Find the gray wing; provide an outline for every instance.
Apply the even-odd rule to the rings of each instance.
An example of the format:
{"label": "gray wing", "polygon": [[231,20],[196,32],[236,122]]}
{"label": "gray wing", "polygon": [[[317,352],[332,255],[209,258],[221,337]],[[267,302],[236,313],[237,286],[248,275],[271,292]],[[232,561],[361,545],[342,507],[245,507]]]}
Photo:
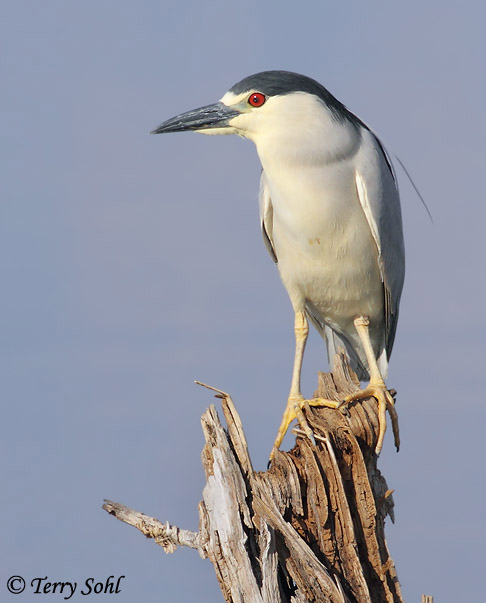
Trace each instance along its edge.
{"label": "gray wing", "polygon": [[398,188],[392,164],[382,144],[370,130],[362,129],[363,142],[356,158],[356,188],[360,202],[378,248],[380,270],[384,287],[385,313],[385,348],[389,359],[392,349],[397,325],[400,299],[402,291],[405,271],[405,258],[401,212]]}
{"label": "gray wing", "polygon": [[260,218],[263,238],[266,248],[275,263],[279,263],[278,262],[273,243],[273,209],[264,171],[262,170],[260,182],[259,202],[260,214]]}

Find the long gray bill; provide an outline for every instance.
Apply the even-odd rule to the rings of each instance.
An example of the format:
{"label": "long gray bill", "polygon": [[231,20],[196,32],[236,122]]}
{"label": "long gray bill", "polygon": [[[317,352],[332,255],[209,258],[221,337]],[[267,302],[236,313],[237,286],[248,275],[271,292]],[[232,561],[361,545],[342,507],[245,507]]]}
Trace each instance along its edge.
{"label": "long gray bill", "polygon": [[161,124],[150,133],[155,134],[193,130],[216,128],[221,128],[228,125],[228,121],[239,114],[239,112],[227,106],[220,102],[214,104],[208,105],[176,116],[167,120]]}

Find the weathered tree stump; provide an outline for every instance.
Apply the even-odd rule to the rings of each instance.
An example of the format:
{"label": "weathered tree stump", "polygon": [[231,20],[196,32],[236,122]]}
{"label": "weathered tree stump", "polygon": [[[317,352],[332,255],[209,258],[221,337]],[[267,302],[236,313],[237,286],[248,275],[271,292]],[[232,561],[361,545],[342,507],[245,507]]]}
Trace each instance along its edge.
{"label": "weathered tree stump", "polygon": [[[195,548],[212,562],[225,600],[229,602],[253,603],[344,602],[374,603],[403,601],[394,564],[387,549],[383,525],[388,514],[393,521],[393,497],[377,466],[375,450],[378,433],[377,405],[374,399],[352,404],[343,412],[325,408],[309,408],[304,412],[316,436],[316,447],[305,437],[298,436],[294,448],[289,452],[278,451],[270,469],[265,472],[254,472],[240,419],[229,395],[216,390],[221,400],[227,427],[223,427],[213,405],[201,417],[206,443],[201,456],[207,479],[199,509],[199,532],[191,532],[166,524],[106,500],[104,508],[118,518],[136,527],[171,553],[179,545]],[[319,373],[318,396],[338,400],[358,389],[359,382],[341,355],[332,374]]]}

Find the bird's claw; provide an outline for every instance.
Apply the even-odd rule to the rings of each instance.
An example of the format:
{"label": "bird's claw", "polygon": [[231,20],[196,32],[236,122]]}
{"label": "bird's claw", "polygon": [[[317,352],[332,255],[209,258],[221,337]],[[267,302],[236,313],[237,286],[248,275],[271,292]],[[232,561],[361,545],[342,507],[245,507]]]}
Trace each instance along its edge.
{"label": "bird's claw", "polygon": [[377,442],[375,450],[376,454],[379,455],[383,445],[384,436],[387,428],[386,421],[386,410],[390,416],[396,449],[399,450],[400,444],[398,417],[395,407],[396,390],[388,390],[384,384],[369,384],[366,388],[348,396],[343,401],[339,403],[338,408],[343,409],[348,404],[353,401],[363,400],[370,397],[374,397],[378,404],[378,412],[379,430]]}
{"label": "bird's claw", "polygon": [[315,398],[306,400],[303,396],[290,396],[288,400],[287,405],[270,457],[269,464],[275,456],[275,449],[279,448],[286,433],[290,425],[295,418],[299,422],[300,428],[304,435],[308,437],[314,447],[316,446],[316,439],[312,430],[308,423],[302,409],[312,406],[322,406],[337,409],[337,402],[331,400],[327,400],[323,398]]}

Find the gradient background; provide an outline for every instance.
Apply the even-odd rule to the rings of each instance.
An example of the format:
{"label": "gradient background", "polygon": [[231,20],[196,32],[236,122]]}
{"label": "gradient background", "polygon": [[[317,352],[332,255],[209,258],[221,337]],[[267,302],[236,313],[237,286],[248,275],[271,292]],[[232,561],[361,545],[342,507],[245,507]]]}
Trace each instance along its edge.
{"label": "gradient background", "polygon": [[[15,600],[4,585],[11,574],[65,581],[126,575],[116,602],[210,602],[222,600],[211,564],[189,549],[170,555],[99,509],[105,496],[187,529],[197,529],[197,506],[203,486],[201,414],[213,400],[211,393],[192,384],[197,378],[231,393],[241,414],[255,467],[263,470],[285,405],[293,355],[293,318],[290,302],[261,240],[258,221],[259,162],[253,145],[236,137],[208,137],[186,134],[148,137],[149,130],[174,114],[218,100],[230,86],[249,74],[266,69],[287,69],[315,77],[375,130],[390,151],[407,165],[435,217],[432,225],[406,177],[398,166],[407,246],[407,275],[388,385],[397,389],[403,449],[396,455],[388,432],[380,466],[395,492],[396,525],[387,524],[388,541],[407,602],[419,601],[420,593],[433,594],[438,602],[484,601],[484,425],[486,418],[482,385],[485,283],[484,106],[485,7],[479,3],[407,2],[261,2],[51,1],[4,1],[0,10],[2,55],[1,299],[1,546],[0,599],[21,602],[39,600],[29,589]],[[327,367],[325,347],[314,331],[304,361],[303,390],[309,396],[315,388],[317,371]],[[61,595],[46,595],[42,600],[63,600]]]}

